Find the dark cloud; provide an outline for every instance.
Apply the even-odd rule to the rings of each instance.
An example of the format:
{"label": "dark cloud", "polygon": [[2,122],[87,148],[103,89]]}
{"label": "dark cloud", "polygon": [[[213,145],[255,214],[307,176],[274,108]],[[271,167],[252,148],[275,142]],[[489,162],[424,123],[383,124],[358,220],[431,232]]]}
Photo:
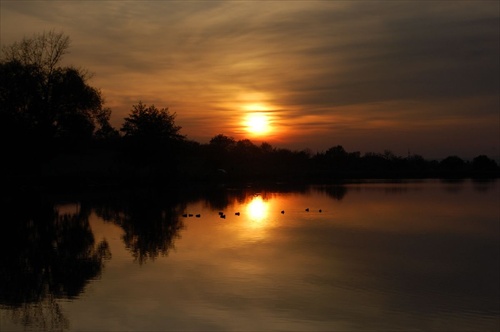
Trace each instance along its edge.
{"label": "dark cloud", "polygon": [[[442,127],[434,136],[455,134],[456,127],[452,119],[482,119],[491,133],[491,116],[498,113],[499,72],[500,4],[494,1],[317,1],[124,1],[40,2],[11,1],[2,3],[2,44],[22,37],[14,27],[22,23],[24,34],[29,26],[33,33],[53,28],[65,30],[73,41],[70,60],[95,72],[95,80],[114,107],[114,115],[119,121],[130,108],[130,100],[140,99],[164,106],[175,106],[187,134],[213,131],[213,135],[229,127],[220,125],[221,113],[235,125],[245,102],[265,102],[273,112],[275,124],[294,129],[285,141],[298,145],[300,137],[311,136],[315,128],[321,133],[343,129],[346,140],[352,140],[348,127],[354,131],[366,124],[385,122],[395,125],[425,123],[430,130],[438,124]],[[306,139],[320,149],[324,136]],[[241,97],[250,94],[261,96],[261,101]],[[460,144],[464,146],[475,137],[465,137]],[[372,135],[374,129],[358,135]],[[366,143],[374,140],[364,136]]]}
{"label": "dark cloud", "polygon": [[[499,86],[498,81],[499,64],[498,60],[499,46],[498,17],[481,19],[457,18],[434,14],[432,18],[415,14],[411,17],[402,18],[394,13],[381,12],[379,21],[365,22],[361,16],[363,30],[355,28],[345,31],[344,40],[339,43],[326,36],[320,36],[321,42],[303,52],[304,62],[297,78],[285,82],[289,90],[296,92],[291,104],[322,105],[339,105],[355,103],[408,99],[420,100],[496,94]],[[354,8],[349,17],[356,17]],[[335,31],[335,21],[329,25]],[[303,68],[309,68],[305,76]]]}

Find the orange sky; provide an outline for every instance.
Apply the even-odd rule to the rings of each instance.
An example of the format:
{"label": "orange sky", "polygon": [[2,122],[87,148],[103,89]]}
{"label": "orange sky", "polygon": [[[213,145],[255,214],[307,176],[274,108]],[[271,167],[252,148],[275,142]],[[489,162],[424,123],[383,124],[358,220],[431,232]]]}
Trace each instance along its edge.
{"label": "orange sky", "polygon": [[[90,84],[102,90],[107,106],[112,108],[114,126],[119,127],[132,106],[140,100],[177,113],[177,123],[188,138],[204,143],[220,132],[238,139],[249,138],[256,143],[267,141],[277,147],[321,151],[340,144],[348,151],[379,152],[388,149],[399,155],[406,155],[408,150],[428,158],[439,158],[455,154],[467,159],[483,153],[498,159],[500,143],[499,59],[500,2],[494,1],[145,1],[0,1],[0,39],[2,46],[51,29],[69,34],[72,44],[64,63],[86,68],[95,74]],[[253,135],[246,130],[248,113],[262,113],[268,118],[267,128],[259,135]]]}

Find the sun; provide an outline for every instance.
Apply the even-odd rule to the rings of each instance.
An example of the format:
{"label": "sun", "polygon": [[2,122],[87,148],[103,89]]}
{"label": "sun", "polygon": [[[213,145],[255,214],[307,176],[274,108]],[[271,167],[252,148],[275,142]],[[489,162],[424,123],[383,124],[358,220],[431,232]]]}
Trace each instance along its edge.
{"label": "sun", "polygon": [[268,133],[270,130],[269,120],[266,114],[260,113],[252,113],[247,115],[245,122],[246,130],[250,133],[254,135],[262,135]]}

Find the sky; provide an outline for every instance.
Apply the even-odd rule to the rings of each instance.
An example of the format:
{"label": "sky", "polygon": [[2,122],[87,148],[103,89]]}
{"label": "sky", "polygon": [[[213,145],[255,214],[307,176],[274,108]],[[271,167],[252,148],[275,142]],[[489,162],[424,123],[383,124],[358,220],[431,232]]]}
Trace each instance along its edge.
{"label": "sky", "polygon": [[112,109],[112,123],[117,129],[138,101],[176,113],[176,123],[187,138],[204,144],[219,133],[239,139],[247,138],[258,144],[265,141],[276,147],[321,152],[341,144],[347,151],[378,152],[389,150],[397,155],[418,154],[428,158],[443,158],[452,154],[468,159],[483,153],[500,161],[500,1],[396,1],[306,1],[210,1],[148,1],[84,1],[44,1],[0,0],[0,45],[4,46],[45,31],[62,32],[70,37],[71,45],[63,64],[84,68],[94,74],[89,84],[101,90],[107,106]]}

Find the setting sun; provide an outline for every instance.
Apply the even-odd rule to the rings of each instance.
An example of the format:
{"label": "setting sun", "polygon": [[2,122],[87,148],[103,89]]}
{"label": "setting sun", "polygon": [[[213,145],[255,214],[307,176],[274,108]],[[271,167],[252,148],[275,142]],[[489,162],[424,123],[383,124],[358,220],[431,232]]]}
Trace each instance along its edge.
{"label": "setting sun", "polygon": [[247,116],[245,121],[246,129],[249,133],[256,135],[261,135],[266,133],[270,130],[269,121],[268,117],[264,114],[260,113],[252,113]]}

